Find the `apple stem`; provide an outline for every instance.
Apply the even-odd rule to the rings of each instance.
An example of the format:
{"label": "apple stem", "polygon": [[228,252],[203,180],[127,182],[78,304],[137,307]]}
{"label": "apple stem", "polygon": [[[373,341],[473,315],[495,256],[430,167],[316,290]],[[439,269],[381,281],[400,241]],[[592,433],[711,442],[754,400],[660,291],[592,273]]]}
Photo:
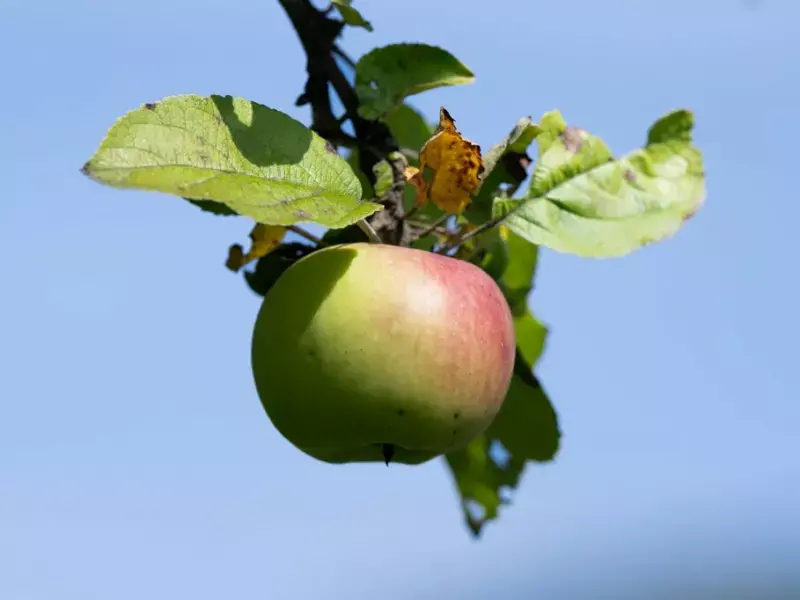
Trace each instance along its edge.
{"label": "apple stem", "polygon": [[372,243],[383,243],[383,241],[378,235],[374,228],[365,220],[361,219],[356,223],[359,227],[367,236]]}
{"label": "apple stem", "polygon": [[395,453],[395,449],[394,445],[390,444],[382,444],[382,451],[383,457],[387,466],[388,466]]}

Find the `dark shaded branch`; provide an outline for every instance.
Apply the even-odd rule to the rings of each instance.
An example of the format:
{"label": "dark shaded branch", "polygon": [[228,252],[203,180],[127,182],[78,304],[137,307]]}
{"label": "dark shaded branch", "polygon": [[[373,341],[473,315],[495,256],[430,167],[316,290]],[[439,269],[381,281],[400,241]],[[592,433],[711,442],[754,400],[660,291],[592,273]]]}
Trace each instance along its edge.
{"label": "dark shaded branch", "polygon": [[[307,56],[307,68],[308,78],[304,92],[298,99],[298,106],[310,104],[312,115],[312,129],[335,145],[354,146],[358,153],[359,167],[373,186],[375,182],[373,167],[382,160],[387,160],[390,153],[398,150],[398,146],[385,122],[364,119],[358,114],[359,101],[355,90],[337,63],[335,55],[345,56],[335,43],[344,26],[343,22],[332,18],[312,5],[309,0],[279,0],[296,31]],[[410,243],[410,229],[402,222],[405,179],[403,175],[403,166],[400,161],[391,161],[394,183],[388,192],[377,199],[386,209],[368,218],[370,223],[384,242],[403,245]],[[333,115],[330,100],[329,83],[344,106],[347,118],[352,123],[355,134],[355,141],[341,130],[342,121]]]}

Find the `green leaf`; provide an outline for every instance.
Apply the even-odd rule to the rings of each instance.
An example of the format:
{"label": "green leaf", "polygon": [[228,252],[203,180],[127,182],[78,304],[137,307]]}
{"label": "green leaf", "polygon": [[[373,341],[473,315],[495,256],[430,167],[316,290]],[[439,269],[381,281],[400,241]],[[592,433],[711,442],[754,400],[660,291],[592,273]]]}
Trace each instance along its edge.
{"label": "green leaf", "polygon": [[[399,147],[408,149],[418,152],[433,134],[436,126],[430,124],[418,111],[406,103],[404,103],[383,118]],[[418,160],[411,163],[418,166]]]}
{"label": "green leaf", "polygon": [[186,198],[190,203],[200,208],[202,211],[211,213],[220,216],[234,216],[239,214],[226,205],[212,200],[194,200]]}
{"label": "green leaf", "polygon": [[542,122],[542,129],[539,144],[539,156],[532,177],[527,196],[531,198],[543,196],[562,183],[586,172],[613,159],[612,153],[601,139],[581,129],[567,126],[558,111],[544,115]]}
{"label": "green leaf", "polygon": [[449,454],[445,457],[460,495],[462,508],[466,522],[474,536],[479,536],[485,523],[497,518],[500,506],[506,502],[502,495],[503,491],[516,489],[526,461],[513,457],[507,461],[499,460],[496,456],[492,456],[493,442],[486,436],[479,436],[464,449]]}
{"label": "green leaf", "polygon": [[295,242],[282,244],[268,254],[257,260],[254,271],[244,271],[245,280],[252,291],[259,296],[264,296],[271,288],[282,274],[299,259],[315,251],[314,247]]}
{"label": "green leaf", "polygon": [[509,301],[513,312],[520,304],[525,306],[527,298],[533,287],[533,281],[538,261],[538,247],[503,227],[501,235],[506,245],[509,258],[507,266],[503,273],[500,283]]}
{"label": "green leaf", "polygon": [[480,189],[481,191],[487,186],[486,179],[492,172],[496,170],[503,156],[512,153],[521,154],[526,153],[529,146],[542,132],[541,127],[533,123],[529,116],[519,120],[515,126],[503,140],[488,150],[484,158],[484,178]]}
{"label": "green leaf", "polygon": [[170,97],[158,103],[145,105],[125,115],[114,124],[94,155],[83,168],[83,172],[96,181],[114,187],[158,191],[194,200],[213,200],[224,204],[237,213],[266,224],[289,225],[302,221],[312,221],[328,227],[343,227],[380,210],[380,205],[362,201],[359,180],[345,161],[318,135],[286,114],[243,99],[219,96],[205,97],[186,95]]}
{"label": "green leaf", "polygon": [[533,283],[538,260],[538,246],[532,244],[506,229],[504,234],[508,258],[507,266],[499,282],[512,310],[517,347],[529,368],[533,368],[543,352],[548,332],[547,327],[530,313],[528,299],[533,288]]}
{"label": "green leaf", "polygon": [[501,280],[509,265],[510,260],[507,243],[500,234],[499,228],[493,228],[477,238],[473,238],[471,245],[469,242],[461,248],[465,248],[470,252],[477,252],[478,265],[500,284],[501,290],[503,287]]}
{"label": "green leaf", "polygon": [[375,196],[374,189],[367,176],[360,168],[360,163],[359,152],[357,148],[353,148],[349,153],[346,160],[348,164],[356,175],[360,183],[362,190],[362,199],[369,200]]}
{"label": "green leaf", "polygon": [[465,448],[446,455],[446,460],[454,479],[460,496],[463,513],[468,526],[474,535],[479,535],[486,523],[499,517],[499,506],[509,503],[508,494],[516,488],[527,461],[546,462],[553,459],[559,449],[560,435],[556,414],[539,382],[518,350],[515,365],[515,371],[508,394],[499,414],[485,434],[475,439]]}
{"label": "green leaf", "polygon": [[388,160],[382,160],[373,166],[373,171],[375,178],[375,184],[374,189],[377,197],[381,197],[389,191],[394,184],[394,175],[390,161],[400,161],[403,165],[407,165],[408,163],[404,155],[399,152],[393,152],[388,155]]}
{"label": "green leaf", "polygon": [[484,237],[495,238],[485,247],[486,253],[478,264],[497,280],[512,309],[517,347],[513,378],[509,390],[499,413],[487,431],[464,449],[447,455],[446,459],[457,485],[466,522],[474,535],[479,535],[484,524],[498,517],[499,506],[508,502],[502,496],[515,488],[527,461],[545,462],[553,459],[559,448],[560,438],[557,416],[544,390],[532,370],[544,350],[547,328],[530,313],[527,299],[532,288],[538,259],[538,247],[501,227],[496,236],[491,230]]}
{"label": "green leaf", "polygon": [[389,113],[400,105],[405,98],[424,91],[438,87],[470,83],[475,79],[473,72],[459,61],[450,53],[438,47],[417,43],[413,44],[403,43],[376,48],[360,58],[356,66],[355,87],[360,101],[359,114],[366,119],[377,119]]}
{"label": "green leaf", "polygon": [[677,111],[662,118],[651,127],[646,146],[613,161],[603,142],[585,132],[559,124],[556,118],[550,119],[556,125],[545,127],[539,138],[540,156],[527,197],[523,199],[497,199],[492,209],[495,215],[507,214],[505,226],[530,242],[580,256],[601,258],[623,256],[643,246],[672,236],[704,204],[706,191],[701,153],[691,142],[692,117],[689,111]]}
{"label": "green leaf", "polygon": [[648,133],[648,139],[647,143],[650,145],[677,141],[687,143],[692,143],[691,132],[694,126],[694,118],[692,113],[687,110],[677,110],[665,116],[652,125]]}
{"label": "green leaf", "polygon": [[515,371],[510,388],[500,412],[486,434],[491,439],[495,439],[517,459],[523,459],[546,463],[554,458],[559,448],[560,438],[557,416],[539,380],[532,372],[528,363],[518,349]]}
{"label": "green leaf", "polygon": [[331,3],[335,6],[343,20],[347,24],[353,26],[361,27],[371,32],[373,31],[373,27],[369,21],[365,20],[358,10],[352,8],[351,4],[352,0],[331,0]]}
{"label": "green leaf", "polygon": [[358,225],[351,225],[344,228],[327,230],[322,237],[322,241],[329,245],[349,244],[369,241],[368,237]]}
{"label": "green leaf", "polygon": [[519,120],[503,141],[489,149],[484,158],[484,169],[481,185],[472,202],[465,212],[465,216],[473,223],[482,223],[491,219],[492,202],[500,186],[507,183],[520,184],[527,176],[526,169],[531,160],[527,155],[527,149],[542,130],[528,117]]}
{"label": "green leaf", "polygon": [[513,319],[514,323],[515,335],[517,342],[517,348],[525,362],[530,368],[534,367],[543,353],[547,337],[548,331],[545,325],[531,314],[530,310],[526,306],[515,314]]}

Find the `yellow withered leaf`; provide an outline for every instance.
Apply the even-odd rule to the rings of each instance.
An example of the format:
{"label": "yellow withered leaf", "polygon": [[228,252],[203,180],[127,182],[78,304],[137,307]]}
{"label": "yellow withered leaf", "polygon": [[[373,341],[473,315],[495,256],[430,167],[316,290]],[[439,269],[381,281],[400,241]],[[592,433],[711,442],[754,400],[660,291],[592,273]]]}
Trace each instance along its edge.
{"label": "yellow withered leaf", "polygon": [[[463,137],[457,130],[453,118],[443,106],[440,110],[439,124],[435,133],[424,145],[420,151],[419,160],[419,173],[408,180],[417,188],[417,205],[424,206],[430,200],[440,209],[448,213],[459,214],[470,204],[473,195],[480,185],[480,176],[484,170],[480,147]],[[434,172],[429,186],[424,178],[426,166]]]}
{"label": "yellow withered leaf", "polygon": [[243,266],[268,254],[278,246],[284,238],[286,231],[286,227],[282,226],[268,225],[257,223],[249,235],[251,242],[251,249],[245,254],[241,245],[237,244],[230,246],[226,267],[235,272],[240,270]]}
{"label": "yellow withered leaf", "polygon": [[407,166],[404,170],[404,176],[407,182],[415,187],[417,191],[417,205],[424,205],[424,202],[420,202],[420,199],[425,192],[426,184],[422,173],[418,168],[411,166]]}

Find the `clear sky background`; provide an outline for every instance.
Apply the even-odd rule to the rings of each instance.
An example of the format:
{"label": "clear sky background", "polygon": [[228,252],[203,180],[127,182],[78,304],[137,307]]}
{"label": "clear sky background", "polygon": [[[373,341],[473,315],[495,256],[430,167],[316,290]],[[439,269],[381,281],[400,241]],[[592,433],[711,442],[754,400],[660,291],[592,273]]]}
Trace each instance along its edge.
{"label": "clear sky background", "polygon": [[245,219],[215,218],[172,196],[105,189],[78,173],[115,119],[144,102],[179,93],[232,94],[258,101],[307,121],[307,111],[293,106],[305,80],[303,50],[274,0],[139,0],[135,2],[0,0],[0,171],[4,177],[0,202],[0,596],[3,600],[308,599],[545,599],[651,597],[652,586],[762,585],[771,589],[800,576],[800,474],[798,354],[798,110],[800,106],[800,2],[713,0],[437,1],[356,0],[376,32],[348,31],[343,45],[355,58],[379,43],[422,41],[446,47],[476,72],[476,84],[420,94],[412,103],[432,118],[444,103],[466,136],[489,148],[521,117],[559,108],[568,120],[602,136],[618,154],[642,144],[651,122],[674,107],[693,108],[708,175],[707,206],[674,238],[622,259],[593,262],[544,250],[532,305],[552,331],[539,372],[559,416],[564,439],[556,462],[528,469],[513,503],[477,543],[466,533],[449,473],[441,460],[419,467],[329,466],[301,455],[271,427],[255,395],[249,364],[249,338],[260,300],[223,266],[229,244],[245,241],[251,225]]}

